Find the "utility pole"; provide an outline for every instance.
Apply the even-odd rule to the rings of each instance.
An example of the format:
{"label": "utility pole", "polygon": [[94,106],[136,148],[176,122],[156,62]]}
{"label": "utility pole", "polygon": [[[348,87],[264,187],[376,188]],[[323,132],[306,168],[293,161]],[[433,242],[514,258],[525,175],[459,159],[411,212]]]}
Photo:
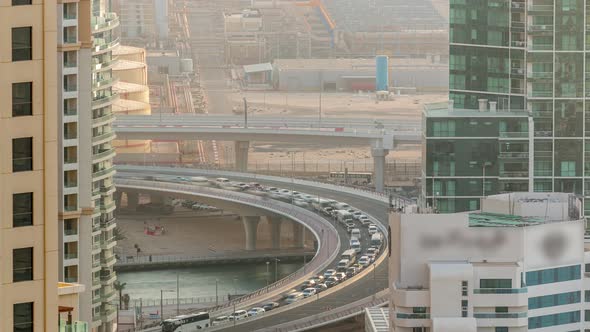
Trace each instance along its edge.
{"label": "utility pole", "polygon": [[218,304],[218,279],[216,279],[215,282],[215,286],[216,302],[216,307]]}
{"label": "utility pole", "polygon": [[177,273],[176,290],[176,296],[177,312],[177,316],[179,316],[180,315],[179,310],[179,274]]}
{"label": "utility pole", "polygon": [[248,106],[246,98],[245,97],[243,98],[244,104],[244,128],[248,129]]}
{"label": "utility pole", "polygon": [[324,73],[320,72],[320,84],[319,103],[319,129],[321,130],[322,112],[322,95],[324,83],[323,80],[323,74]]}

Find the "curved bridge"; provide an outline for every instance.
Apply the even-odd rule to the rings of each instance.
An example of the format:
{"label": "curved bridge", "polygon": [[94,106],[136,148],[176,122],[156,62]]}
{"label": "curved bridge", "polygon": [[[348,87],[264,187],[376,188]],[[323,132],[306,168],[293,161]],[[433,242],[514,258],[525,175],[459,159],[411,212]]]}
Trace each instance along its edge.
{"label": "curved bridge", "polygon": [[[345,283],[331,292],[321,293],[318,299],[284,307],[282,311],[242,322],[235,326],[221,326],[214,330],[235,331],[255,331],[262,329],[268,331],[276,329],[282,331],[294,331],[304,327],[320,326],[328,321],[345,318],[356,313],[360,313],[364,307],[383,303],[387,298],[382,296],[375,297],[376,293],[388,287],[387,261],[383,255],[374,268],[365,270],[365,274],[353,279],[350,284]],[[254,174],[234,172],[224,172],[194,169],[163,167],[117,166],[119,176],[126,177],[152,175],[199,176],[224,176],[237,181],[255,181],[266,185],[283,187],[345,202],[367,213],[386,234],[388,220],[388,198],[382,194],[316,182],[271,176],[262,176]],[[408,203],[400,198],[400,204]]]}
{"label": "curved bridge", "polygon": [[306,226],[314,235],[318,242],[318,250],[311,261],[293,274],[255,292],[228,302],[210,310],[217,315],[231,311],[234,305],[243,306],[256,303],[279,294],[285,290],[301,283],[312,276],[318,273],[338,258],[340,247],[340,238],[336,229],[329,221],[314,213],[299,207],[290,204],[263,198],[258,196],[194,185],[142,180],[125,179],[117,178],[115,184],[120,191],[133,191],[145,193],[164,193],[178,198],[193,199],[197,198],[200,202],[221,208],[234,211],[247,216],[272,214],[287,218]]}

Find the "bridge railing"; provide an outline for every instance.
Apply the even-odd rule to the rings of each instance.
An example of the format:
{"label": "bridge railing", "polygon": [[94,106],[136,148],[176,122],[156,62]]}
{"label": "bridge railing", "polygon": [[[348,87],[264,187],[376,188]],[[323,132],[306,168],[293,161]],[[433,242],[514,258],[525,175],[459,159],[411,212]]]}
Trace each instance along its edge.
{"label": "bridge railing", "polygon": [[[247,181],[268,181],[282,183],[289,186],[289,183],[325,189],[333,191],[344,192],[353,195],[368,197],[389,204],[389,195],[369,189],[347,187],[319,181],[317,180],[306,180],[294,178],[290,179],[282,177],[250,173],[211,169],[183,168],[182,172],[196,176],[221,177],[249,179]],[[156,173],[160,175],[175,175],[179,167],[140,166],[122,165],[117,165],[117,170],[124,172],[151,173]],[[412,201],[399,195],[393,194],[393,198],[401,204],[406,205],[412,204]]]}
{"label": "bridge railing", "polygon": [[285,286],[310,276],[322,270],[337,258],[340,246],[340,240],[336,228],[326,219],[312,212],[290,204],[253,195],[193,185],[143,180],[118,179],[116,181],[116,187],[150,191],[166,191],[172,193],[206,196],[248,205],[270,211],[306,225],[317,238],[319,247],[317,253],[310,262],[288,276],[263,288],[210,309],[209,312],[217,312],[237,306],[263,295],[276,296],[275,292],[280,292]]}
{"label": "bridge railing", "polygon": [[276,250],[264,251],[257,251],[255,252],[243,250],[245,251],[231,251],[221,254],[213,254],[205,256],[173,255],[150,255],[134,256],[132,255],[119,257],[115,266],[127,266],[151,264],[168,263],[197,262],[202,262],[238,259],[247,259],[265,257],[284,257],[311,256],[315,255],[315,252],[309,251],[293,251],[277,252]]}
{"label": "bridge railing", "polygon": [[318,327],[361,314],[364,310],[366,308],[385,305],[389,298],[389,290],[385,289],[373,295],[346,305],[310,316],[276,326],[257,330],[256,332],[289,332],[302,331]]}

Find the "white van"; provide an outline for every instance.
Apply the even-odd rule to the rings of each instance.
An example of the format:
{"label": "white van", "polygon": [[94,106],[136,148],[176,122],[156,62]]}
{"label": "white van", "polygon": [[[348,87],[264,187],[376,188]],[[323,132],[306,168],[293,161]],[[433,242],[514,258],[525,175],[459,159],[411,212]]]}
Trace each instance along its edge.
{"label": "white van", "polygon": [[215,181],[220,184],[229,184],[230,180],[226,178],[216,178],[216,180]]}
{"label": "white van", "polygon": [[359,240],[359,242],[361,238],[361,234],[360,229],[356,228],[354,228],[353,230],[352,228],[351,234],[351,238],[355,238]]}
{"label": "white van", "polygon": [[191,177],[190,179],[191,183],[195,185],[204,186],[209,185],[209,181],[207,178],[203,177]]}
{"label": "white van", "polygon": [[349,260],[347,259],[341,259],[338,264],[337,267],[340,268],[346,268],[350,266],[351,264]]}
{"label": "white van", "polygon": [[348,221],[353,221],[353,217],[352,214],[345,210],[337,210],[335,213],[336,217],[339,222],[344,224],[345,223]]}
{"label": "white van", "polygon": [[345,251],[344,251],[341,256],[341,259],[345,259],[348,260],[350,264],[353,264],[355,261],[357,252],[353,249],[349,249]]}

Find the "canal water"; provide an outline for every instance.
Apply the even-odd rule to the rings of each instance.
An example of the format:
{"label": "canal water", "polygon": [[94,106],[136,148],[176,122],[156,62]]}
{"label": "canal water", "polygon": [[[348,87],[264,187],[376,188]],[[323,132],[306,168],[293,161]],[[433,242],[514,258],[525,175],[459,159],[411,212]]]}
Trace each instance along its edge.
{"label": "canal water", "polygon": [[[147,302],[160,299],[160,290],[176,290],[177,274],[179,281],[180,298],[193,298],[214,297],[217,279],[219,297],[226,297],[230,294],[245,294],[266,286],[268,277],[271,284],[274,280],[275,274],[275,263],[271,262],[268,275],[266,264],[243,264],[217,265],[161,270],[117,272],[118,280],[122,283],[126,283],[123,293],[129,294],[131,302],[137,301],[141,298]],[[301,267],[301,263],[278,263],[278,271],[279,279],[291,274]],[[172,299],[176,297],[175,293],[165,292],[163,297]]]}

